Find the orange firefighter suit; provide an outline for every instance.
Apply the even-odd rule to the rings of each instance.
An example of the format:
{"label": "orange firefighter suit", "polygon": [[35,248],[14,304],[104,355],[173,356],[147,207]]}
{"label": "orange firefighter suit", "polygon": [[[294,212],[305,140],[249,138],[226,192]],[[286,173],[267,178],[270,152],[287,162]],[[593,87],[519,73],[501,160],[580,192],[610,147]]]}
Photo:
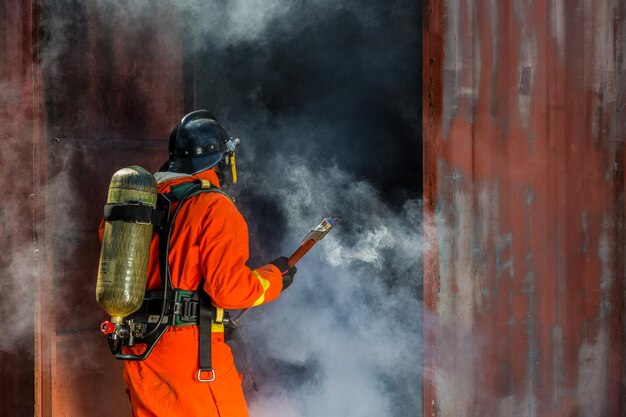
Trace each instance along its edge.
{"label": "orange firefighter suit", "polygon": [[[170,244],[169,263],[173,287],[192,291],[202,287],[217,308],[240,309],[255,306],[272,301],[278,297],[282,289],[282,277],[278,268],[271,264],[252,270],[246,264],[249,254],[247,224],[232,201],[222,194],[209,192],[195,195],[188,199],[181,208],[174,225]],[[124,361],[124,378],[134,417],[216,416],[225,417],[239,417],[248,415],[241,384],[241,377],[234,365],[232,353],[224,338],[224,327],[213,323],[212,328],[212,363],[215,374],[214,382],[198,382],[199,353],[198,325],[168,328],[145,361]],[[217,175],[212,168],[194,175],[168,173],[158,183],[158,193],[168,193],[171,186],[201,178],[219,187]],[[155,233],[152,243],[148,270],[147,289],[158,289],[160,285],[158,237]],[[134,346],[135,354],[143,349]]]}

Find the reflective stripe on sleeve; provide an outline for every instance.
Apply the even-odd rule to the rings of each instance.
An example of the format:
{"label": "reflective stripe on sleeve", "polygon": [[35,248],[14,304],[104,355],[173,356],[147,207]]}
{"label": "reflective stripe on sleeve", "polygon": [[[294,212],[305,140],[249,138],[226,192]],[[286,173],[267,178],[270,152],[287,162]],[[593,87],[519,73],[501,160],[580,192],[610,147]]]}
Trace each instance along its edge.
{"label": "reflective stripe on sleeve", "polygon": [[260,283],[263,289],[263,292],[261,296],[254,302],[253,306],[257,306],[263,303],[265,299],[265,294],[267,290],[270,286],[271,284],[269,280],[267,280],[260,275],[255,269],[251,272],[256,276]]}

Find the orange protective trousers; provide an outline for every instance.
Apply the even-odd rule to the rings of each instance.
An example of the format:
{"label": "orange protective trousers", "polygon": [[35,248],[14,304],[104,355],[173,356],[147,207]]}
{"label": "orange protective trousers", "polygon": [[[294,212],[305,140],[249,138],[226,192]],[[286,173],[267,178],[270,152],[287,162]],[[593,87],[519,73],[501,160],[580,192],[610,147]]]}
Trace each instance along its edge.
{"label": "orange protective trousers", "polygon": [[[247,224],[231,200],[222,194],[208,192],[192,196],[182,206],[174,224],[170,244],[169,263],[173,287],[192,291],[202,287],[216,307],[227,309],[242,309],[273,301],[282,291],[282,277],[277,267],[271,264],[252,270],[246,266],[249,254]],[[230,347],[224,342],[223,325],[212,324],[212,363],[216,378],[210,383],[197,381],[199,363],[198,326],[169,327],[145,361],[125,361],[124,378],[134,417],[175,417],[179,416],[234,417],[249,416],[241,385],[241,376],[235,367]],[[152,243],[148,270],[147,289],[160,289],[158,237],[155,233]],[[168,193],[171,186],[201,178],[219,186],[216,173],[211,169],[195,175],[163,181],[158,184],[158,193]],[[135,347],[127,351],[141,352],[143,348]]]}

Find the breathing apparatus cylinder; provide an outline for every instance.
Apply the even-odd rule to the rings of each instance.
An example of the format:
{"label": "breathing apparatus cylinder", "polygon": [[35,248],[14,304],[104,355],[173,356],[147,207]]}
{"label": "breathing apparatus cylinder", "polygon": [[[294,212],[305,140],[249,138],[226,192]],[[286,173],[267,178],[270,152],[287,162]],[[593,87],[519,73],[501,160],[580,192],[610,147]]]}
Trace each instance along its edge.
{"label": "breathing apparatus cylinder", "polygon": [[[147,269],[153,230],[153,225],[149,222],[121,220],[110,220],[105,222],[96,288],[96,298],[98,302],[110,316],[112,324],[121,324],[124,318],[139,309],[143,302],[146,283]],[[113,175],[108,192],[107,206],[119,207],[140,206],[155,208],[157,200],[156,182],[151,173],[139,166],[132,166],[118,171]]]}

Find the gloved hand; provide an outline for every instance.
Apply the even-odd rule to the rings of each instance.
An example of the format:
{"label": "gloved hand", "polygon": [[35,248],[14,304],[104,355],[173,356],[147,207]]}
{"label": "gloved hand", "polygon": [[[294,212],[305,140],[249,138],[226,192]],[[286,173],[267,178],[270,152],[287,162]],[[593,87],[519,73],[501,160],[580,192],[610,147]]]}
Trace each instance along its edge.
{"label": "gloved hand", "polygon": [[283,281],[283,291],[287,288],[292,284],[294,277],[297,272],[296,266],[290,267],[287,262],[288,258],[283,256],[278,258],[270,263],[274,265],[278,268],[282,275]]}

